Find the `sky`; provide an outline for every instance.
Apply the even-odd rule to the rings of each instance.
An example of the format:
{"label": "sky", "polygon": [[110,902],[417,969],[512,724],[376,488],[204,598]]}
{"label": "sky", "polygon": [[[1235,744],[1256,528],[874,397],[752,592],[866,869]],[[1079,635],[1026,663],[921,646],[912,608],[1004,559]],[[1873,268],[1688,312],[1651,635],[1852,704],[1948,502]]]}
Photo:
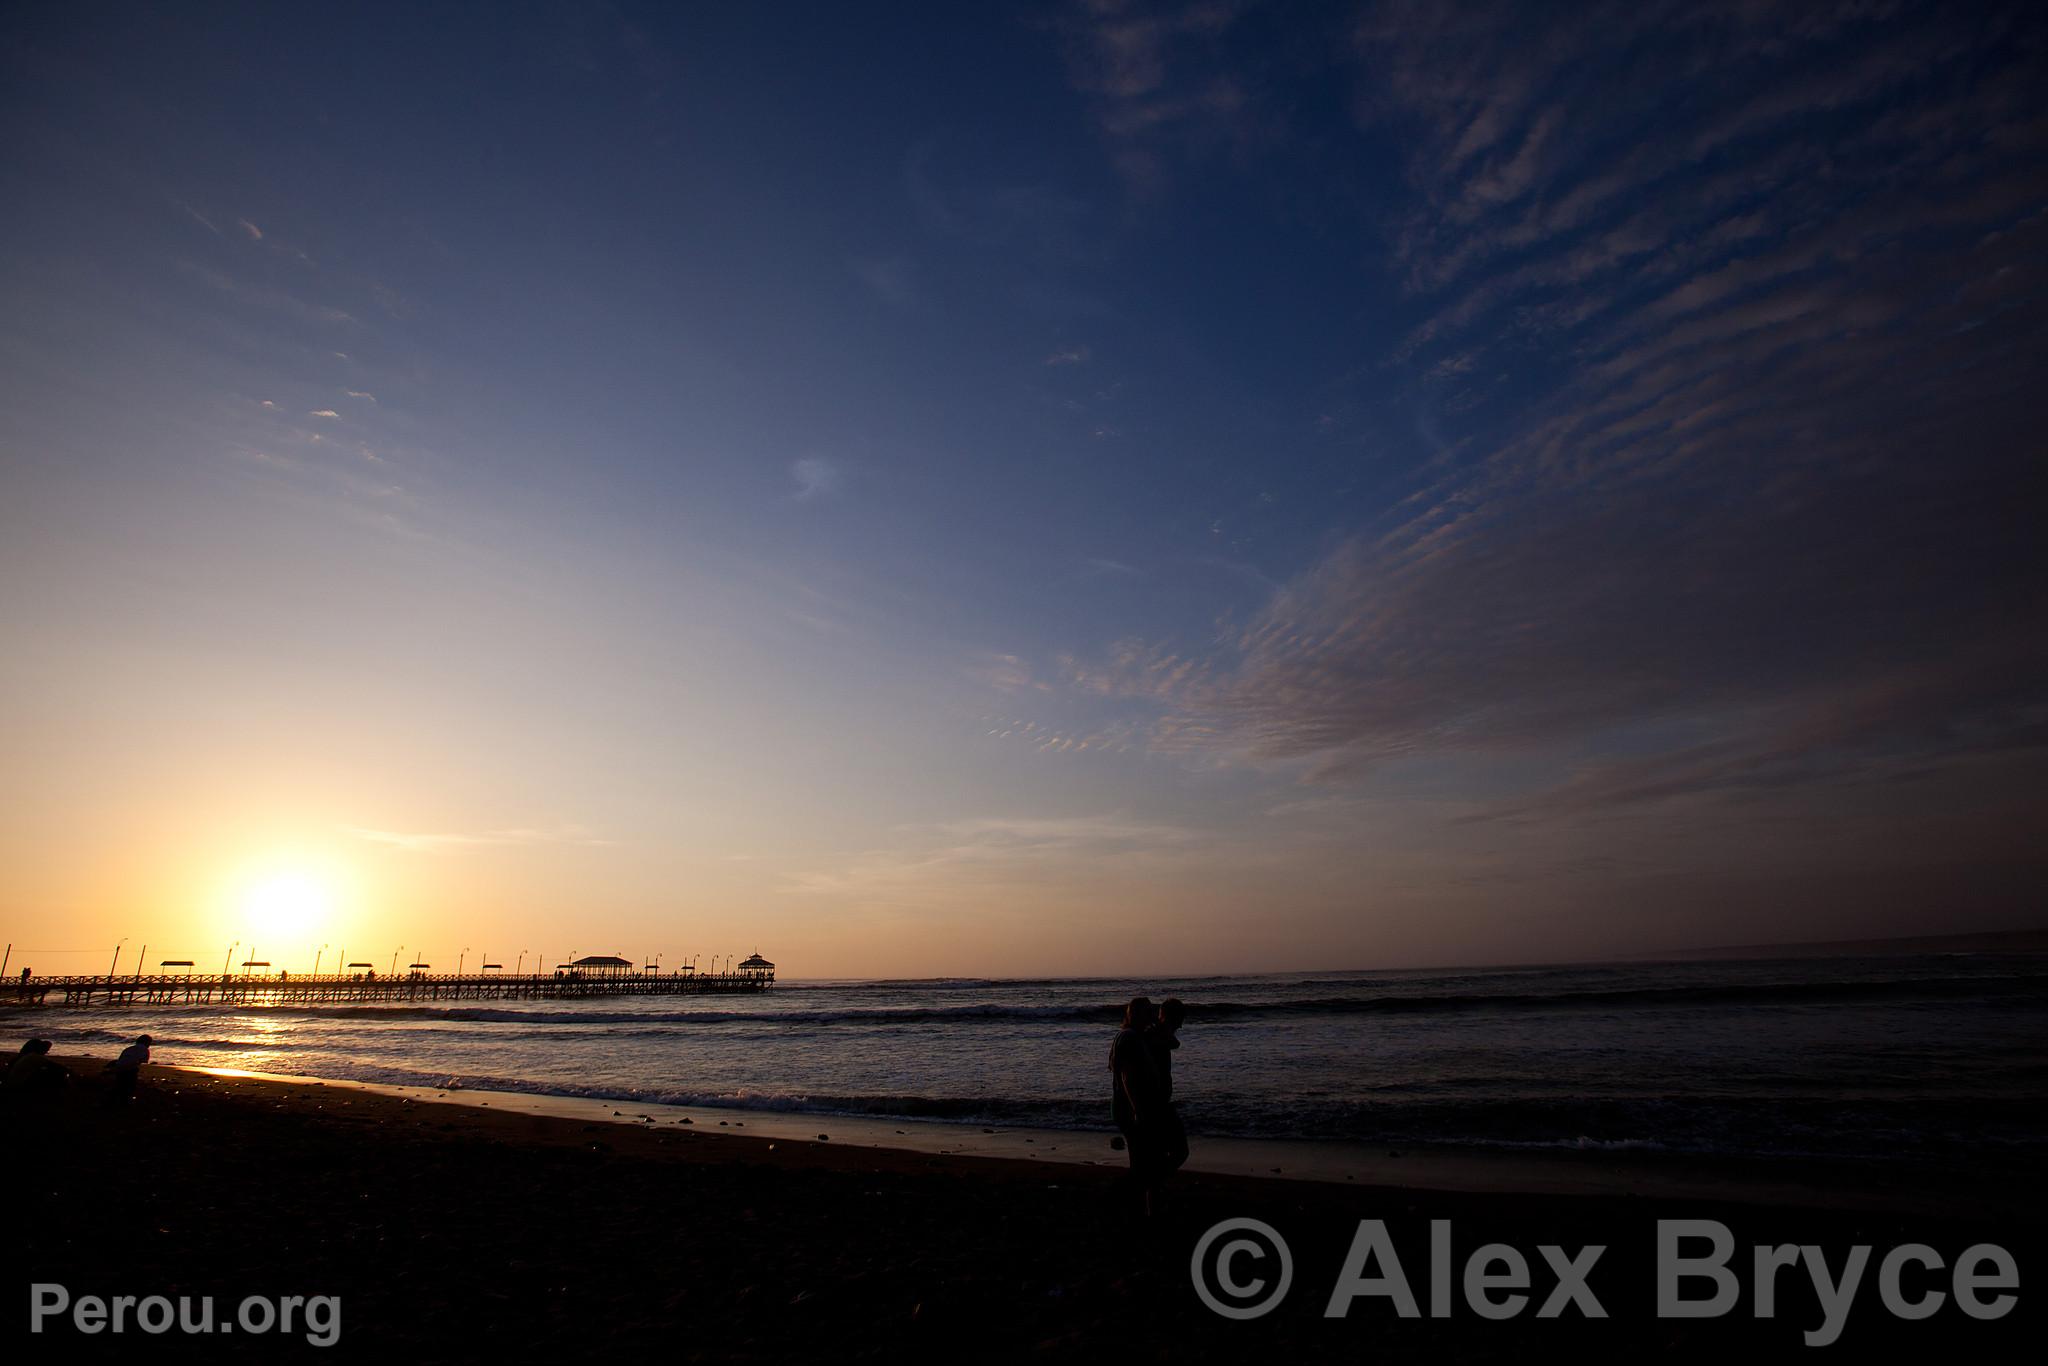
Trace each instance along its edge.
{"label": "sky", "polygon": [[113,962],[548,961],[605,952],[666,964],[758,949],[797,977],[1193,973],[1577,960],[1718,945],[2034,927],[2048,892],[2048,558],[2041,535],[2048,253],[2048,26],[2029,5],[1145,5],[8,6],[0,24],[0,921],[14,970],[100,972]]}

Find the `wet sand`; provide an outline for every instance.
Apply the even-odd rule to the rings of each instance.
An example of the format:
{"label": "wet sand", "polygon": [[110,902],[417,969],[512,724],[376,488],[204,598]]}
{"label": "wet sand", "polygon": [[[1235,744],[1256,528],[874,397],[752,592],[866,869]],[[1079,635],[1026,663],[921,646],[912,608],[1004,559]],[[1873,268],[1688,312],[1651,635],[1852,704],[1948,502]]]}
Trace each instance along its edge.
{"label": "wet sand", "polygon": [[[1725,1319],[1658,1320],[1652,1271],[1657,1219],[1715,1218],[1732,1230],[1745,1276],[1751,1243],[1818,1243],[1839,1268],[1852,1244],[1892,1245],[1924,1241],[1950,1260],[1972,1243],[1997,1242],[2019,1258],[2023,1289],[2016,1311],[1992,1323],[1945,1311],[1918,1323],[1894,1319],[1865,1285],[1834,1352],[2005,1350],[2039,1331],[2025,1288],[2044,1241],[2039,1179],[1675,1161],[1636,1154],[1560,1154],[1500,1159],[1467,1154],[1314,1152],[1300,1145],[1198,1144],[1208,1167],[1176,1177],[1163,1215],[1148,1221],[1132,1214],[1107,1142],[1094,1135],[650,1107],[485,1093],[436,1093],[153,1068],[135,1103],[109,1106],[92,1060],[69,1059],[79,1079],[55,1104],[7,1107],[4,1121],[22,1250],[8,1332],[20,1332],[28,1282],[59,1282],[76,1295],[339,1295],[341,1343],[321,1350],[294,1339],[212,1337],[203,1349],[216,1360],[390,1354],[404,1361],[570,1359],[628,1350],[694,1360],[894,1360],[923,1355],[1004,1360],[1102,1352],[1146,1360],[1488,1359],[1558,1354],[1799,1355],[1822,1314],[1803,1270],[1783,1274],[1776,1318],[1757,1320],[1748,1293]],[[1382,1219],[1426,1313],[1430,1220],[1449,1220],[1458,1263],[1483,1242],[1514,1245],[1534,1267],[1531,1306],[1506,1323],[1479,1318],[1455,1293],[1451,1318],[1399,1319],[1385,1299],[1361,1299],[1345,1319],[1322,1316],[1360,1219]],[[1229,1217],[1260,1218],[1289,1240],[1295,1285],[1270,1315],[1235,1323],[1205,1309],[1192,1287],[1188,1259],[1203,1230]],[[1607,1245],[1590,1281],[1610,1319],[1534,1318],[1552,1283],[1537,1246]],[[67,1328],[40,1340],[54,1350],[181,1352],[186,1342],[77,1337]]]}
{"label": "wet sand", "polygon": [[[1409,1146],[1398,1149],[1328,1141],[1202,1137],[1184,1170],[1223,1176],[1466,1192],[1648,1197],[1796,1205],[1996,1220],[2012,1213],[2016,1173],[1927,1172],[1865,1164],[1796,1164],[1790,1177],[1783,1162],[1668,1154],[1644,1148],[1491,1150]],[[185,1068],[183,1072],[266,1083],[317,1087],[513,1114],[632,1126],[682,1127],[698,1134],[815,1143],[820,1137],[843,1148],[1054,1163],[1123,1172],[1128,1160],[1109,1146],[1113,1130],[1082,1132],[1011,1125],[1000,1127],[922,1120],[664,1104],[459,1088],[417,1087],[284,1076],[216,1068]]]}

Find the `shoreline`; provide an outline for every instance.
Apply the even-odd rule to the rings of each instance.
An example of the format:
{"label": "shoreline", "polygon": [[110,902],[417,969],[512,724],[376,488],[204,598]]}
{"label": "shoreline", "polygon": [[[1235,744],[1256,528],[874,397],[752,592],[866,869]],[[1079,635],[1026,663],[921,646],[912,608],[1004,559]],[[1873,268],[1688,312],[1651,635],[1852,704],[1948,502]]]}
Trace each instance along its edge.
{"label": "shoreline", "polygon": [[[1195,1135],[1186,1173],[1234,1179],[1458,1193],[1646,1198],[1980,1219],[2048,1220],[2048,1199],[2040,1185],[2022,1197],[2008,1171],[1986,1176],[1950,1167],[1841,1162],[1810,1158],[1751,1158],[1642,1149],[1574,1149],[1513,1151],[1415,1146],[1396,1148],[1314,1139],[1255,1139]],[[1108,1145],[1112,1132],[969,1124],[935,1120],[668,1104],[526,1092],[406,1085],[184,1065],[153,1065],[164,1076],[234,1080],[259,1088],[329,1089],[386,1097],[451,1111],[514,1116],[751,1142],[842,1152],[1030,1164],[1122,1174],[1128,1159]],[[93,1059],[68,1058],[74,1069],[96,1065]]]}
{"label": "shoreline", "polygon": [[[1786,1273],[1772,1318],[1744,1312],[1677,1325],[1658,1316],[1652,1263],[1664,1219],[1717,1220],[1739,1245],[1805,1245],[1839,1268],[1857,1246],[1924,1244],[1952,1262],[1984,1242],[2013,1249],[2028,1285],[2045,1241],[2036,1200],[2011,1188],[1996,1207],[1965,1181],[1888,1192],[1823,1181],[1816,1168],[1763,1181],[1732,1166],[1591,1153],[1503,1163],[1408,1155],[1342,1182],[1195,1168],[1173,1177],[1160,1210],[1142,1218],[1106,1145],[1094,1164],[1038,1151],[1017,1132],[970,1136],[987,1146],[905,1147],[936,1138],[912,1123],[879,1135],[806,1116],[727,1117],[500,1093],[448,1092],[151,1065],[134,1100],[117,1104],[96,1058],[69,1055],[74,1078],[56,1097],[9,1097],[0,1117],[23,1183],[12,1215],[23,1253],[13,1294],[55,1284],[78,1296],[322,1297],[338,1306],[338,1347],[254,1334],[209,1339],[209,1359],[272,1362],[291,1354],[453,1362],[642,1356],[708,1361],[1066,1360],[1080,1353],[1134,1361],[1643,1359],[1709,1361],[1793,1354],[1824,1313],[1803,1273]],[[1375,1296],[1335,1319],[1323,1308],[1366,1221],[1380,1221],[1422,1295],[1440,1228],[1464,1257],[1487,1245],[1608,1249],[1591,1283],[1606,1314],[1495,1322],[1465,1311],[1409,1319]],[[1251,1220],[1290,1246],[1298,1289],[1268,1318],[1226,1321],[1197,1298],[1191,1259],[1221,1224]],[[1839,1353],[1969,1350],[2002,1360],[2039,1334],[2032,1299],[1994,1323],[1949,1312],[1914,1323],[1893,1318],[1868,1289],[1856,1302]],[[69,1327],[42,1341],[54,1353],[91,1345]]]}

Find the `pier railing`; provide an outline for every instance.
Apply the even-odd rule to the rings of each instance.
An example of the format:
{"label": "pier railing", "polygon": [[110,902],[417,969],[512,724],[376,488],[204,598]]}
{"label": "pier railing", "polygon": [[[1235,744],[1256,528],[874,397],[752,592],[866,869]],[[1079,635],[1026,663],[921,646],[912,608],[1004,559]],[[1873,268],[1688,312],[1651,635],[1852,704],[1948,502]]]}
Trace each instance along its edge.
{"label": "pier railing", "polygon": [[17,977],[0,981],[0,1005],[36,1006],[230,1004],[293,1005],[332,1003],[393,1004],[427,1001],[597,998],[758,992],[774,985],[773,972],[731,972],[727,973],[614,974],[547,973],[531,974],[275,974],[165,974]]}

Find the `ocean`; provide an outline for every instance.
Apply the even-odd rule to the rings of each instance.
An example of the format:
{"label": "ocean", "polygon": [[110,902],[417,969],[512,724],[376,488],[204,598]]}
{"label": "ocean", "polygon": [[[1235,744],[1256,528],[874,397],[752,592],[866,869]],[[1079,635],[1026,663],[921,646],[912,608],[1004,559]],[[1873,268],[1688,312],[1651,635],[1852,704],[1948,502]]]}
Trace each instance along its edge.
{"label": "ocean", "polygon": [[1646,963],[1449,970],[1333,972],[1161,979],[788,981],[758,995],[402,1007],[55,1008],[9,1018],[72,1051],[104,1053],[141,1031],[155,1035],[158,1062],[306,1076],[705,1106],[1085,1130],[1109,1128],[1106,1054],[1125,998],[1180,996],[1190,1007],[1175,1065],[1176,1094],[1192,1134],[1350,1141],[1368,1145],[1662,1150],[1714,1154],[2033,1164],[2048,1154],[2048,955],[1949,956]]}

